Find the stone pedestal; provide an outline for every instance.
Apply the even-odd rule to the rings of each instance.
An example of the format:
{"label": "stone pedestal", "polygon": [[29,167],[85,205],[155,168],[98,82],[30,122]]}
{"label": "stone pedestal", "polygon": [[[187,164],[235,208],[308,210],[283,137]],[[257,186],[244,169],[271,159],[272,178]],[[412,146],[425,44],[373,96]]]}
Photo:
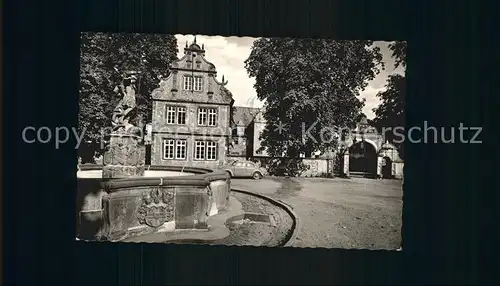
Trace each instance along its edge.
{"label": "stone pedestal", "polygon": [[382,169],[384,158],[381,156],[377,156],[377,175],[378,177],[382,177]]}
{"label": "stone pedestal", "polygon": [[141,177],[144,175],[145,167],[145,147],[142,142],[142,138],[136,135],[130,134],[111,134],[108,149],[105,153],[103,159],[103,172],[102,176],[104,179],[113,178],[118,178]]}
{"label": "stone pedestal", "polygon": [[343,160],[344,166],[343,165],[344,174],[347,176],[351,175],[349,173],[349,152],[345,152],[343,156],[344,156]]}

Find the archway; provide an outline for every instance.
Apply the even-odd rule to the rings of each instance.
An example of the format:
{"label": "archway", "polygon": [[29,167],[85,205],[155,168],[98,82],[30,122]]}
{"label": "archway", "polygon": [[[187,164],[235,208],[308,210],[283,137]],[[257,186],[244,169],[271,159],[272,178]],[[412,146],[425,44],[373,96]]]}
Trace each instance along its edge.
{"label": "archway", "polygon": [[377,155],[375,147],[371,144],[366,142],[361,141],[353,144],[349,149],[349,172],[351,176],[371,177],[372,178],[376,177],[377,171]]}
{"label": "archway", "polygon": [[382,165],[382,177],[385,178],[392,178],[392,160],[388,157],[387,156],[383,158]]}

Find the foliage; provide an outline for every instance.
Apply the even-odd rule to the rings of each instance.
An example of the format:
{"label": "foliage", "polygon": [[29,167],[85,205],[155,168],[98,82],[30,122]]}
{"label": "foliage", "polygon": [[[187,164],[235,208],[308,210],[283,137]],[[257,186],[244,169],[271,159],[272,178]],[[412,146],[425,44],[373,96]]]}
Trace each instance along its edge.
{"label": "foliage", "polygon": [[[386,140],[393,143],[398,150],[402,158],[403,156],[403,143],[398,143],[402,139],[397,137],[393,131],[395,127],[404,127],[405,121],[404,114],[406,87],[406,81],[404,76],[398,74],[394,74],[389,76],[386,86],[386,90],[382,91],[377,94],[381,101],[381,103],[374,111],[376,116],[374,120],[374,125],[382,132]],[[383,132],[385,127],[387,131]],[[401,131],[397,132],[401,134]],[[394,142],[395,138],[397,142]]]}
{"label": "foliage", "polygon": [[396,41],[392,42],[389,46],[389,48],[392,52],[392,56],[395,60],[395,68],[399,67],[401,65],[406,68],[407,41]]}
{"label": "foliage", "polygon": [[101,154],[100,142],[102,129],[111,126],[111,117],[112,111],[121,98],[113,90],[120,82],[125,71],[138,71],[140,75],[137,84],[136,98],[137,102],[137,113],[136,124],[142,122],[151,120],[151,93],[158,85],[161,77],[168,76],[168,65],[177,58],[177,42],[174,36],[147,34],[124,34],[82,33],[81,42],[80,72],[79,127],[80,134],[84,132],[83,143],[87,146],[82,146],[80,155],[90,161],[94,153]]}
{"label": "foliage", "polygon": [[271,158],[265,162],[262,166],[267,170],[270,175],[275,176],[288,176],[292,177],[299,176],[305,171],[309,170],[310,166],[304,163],[301,158],[290,158],[279,157],[275,158]]}
{"label": "foliage", "polygon": [[[392,131],[396,127],[404,127],[405,121],[404,114],[406,90],[406,83],[405,76],[396,73],[389,76],[386,86],[386,90],[382,91],[377,94],[381,101],[381,104],[376,108],[374,110],[376,116],[373,121],[374,124],[380,132],[384,133],[385,139],[393,143],[398,150],[401,158],[404,158],[404,145],[398,137],[391,131],[382,132],[384,128],[391,128]],[[392,56],[395,60],[395,67],[401,65],[406,68],[406,42],[394,42],[389,45],[389,47],[392,52]],[[394,142],[395,138],[398,142]]]}
{"label": "foliage", "polygon": [[[262,38],[255,41],[250,55],[245,64],[248,74],[256,80],[255,86],[259,100],[265,101],[265,111],[263,115],[267,122],[261,137],[263,146],[271,157],[281,157],[298,158],[300,153],[308,154],[314,151],[335,148],[338,138],[325,133],[322,141],[320,135],[321,129],[325,127],[336,128],[353,128],[360,116],[364,101],[358,98],[359,93],[379,71],[379,64],[383,69],[382,56],[378,47],[372,47],[373,41],[336,41],[325,39]],[[316,122],[318,123],[310,131],[311,137],[304,140],[302,135]],[[275,128],[282,122],[284,129]]]}

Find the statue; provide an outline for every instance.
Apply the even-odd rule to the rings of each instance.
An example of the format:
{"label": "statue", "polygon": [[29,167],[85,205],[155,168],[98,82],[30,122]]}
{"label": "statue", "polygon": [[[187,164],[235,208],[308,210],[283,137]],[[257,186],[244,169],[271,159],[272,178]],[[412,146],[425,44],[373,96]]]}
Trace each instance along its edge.
{"label": "statue", "polygon": [[[123,97],[113,111],[112,118],[112,132],[109,137],[108,145],[103,157],[103,172],[102,177],[106,179],[113,178],[121,178],[143,176],[145,168],[145,149],[143,143],[142,126],[136,126],[131,123],[131,119],[135,117],[136,109],[135,85],[137,78],[135,72],[128,72],[124,77],[121,83],[113,90]],[[143,125],[140,121],[138,125]]]}
{"label": "statue", "polygon": [[135,115],[136,107],[136,101],[135,92],[136,88],[135,84],[137,79],[136,72],[128,72],[124,77],[121,83],[113,91],[117,93],[123,97],[113,111],[112,120],[113,132],[120,133],[137,133],[137,127],[130,123],[130,119]]}

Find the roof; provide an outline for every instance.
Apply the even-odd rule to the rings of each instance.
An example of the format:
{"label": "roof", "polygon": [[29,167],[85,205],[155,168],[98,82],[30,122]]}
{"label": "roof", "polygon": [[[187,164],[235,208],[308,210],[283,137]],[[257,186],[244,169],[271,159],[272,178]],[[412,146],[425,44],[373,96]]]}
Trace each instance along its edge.
{"label": "roof", "polygon": [[194,43],[192,43],[189,47],[189,49],[194,50],[199,50],[201,51],[202,49],[198,44]]}
{"label": "roof", "polygon": [[366,117],[364,116],[363,116],[360,121],[359,124],[362,124],[367,125],[368,123],[368,121]]}
{"label": "roof", "polygon": [[242,122],[244,126],[248,126],[253,120],[255,116],[259,111],[260,110],[259,108],[245,107],[233,106],[233,123],[237,123]]}

